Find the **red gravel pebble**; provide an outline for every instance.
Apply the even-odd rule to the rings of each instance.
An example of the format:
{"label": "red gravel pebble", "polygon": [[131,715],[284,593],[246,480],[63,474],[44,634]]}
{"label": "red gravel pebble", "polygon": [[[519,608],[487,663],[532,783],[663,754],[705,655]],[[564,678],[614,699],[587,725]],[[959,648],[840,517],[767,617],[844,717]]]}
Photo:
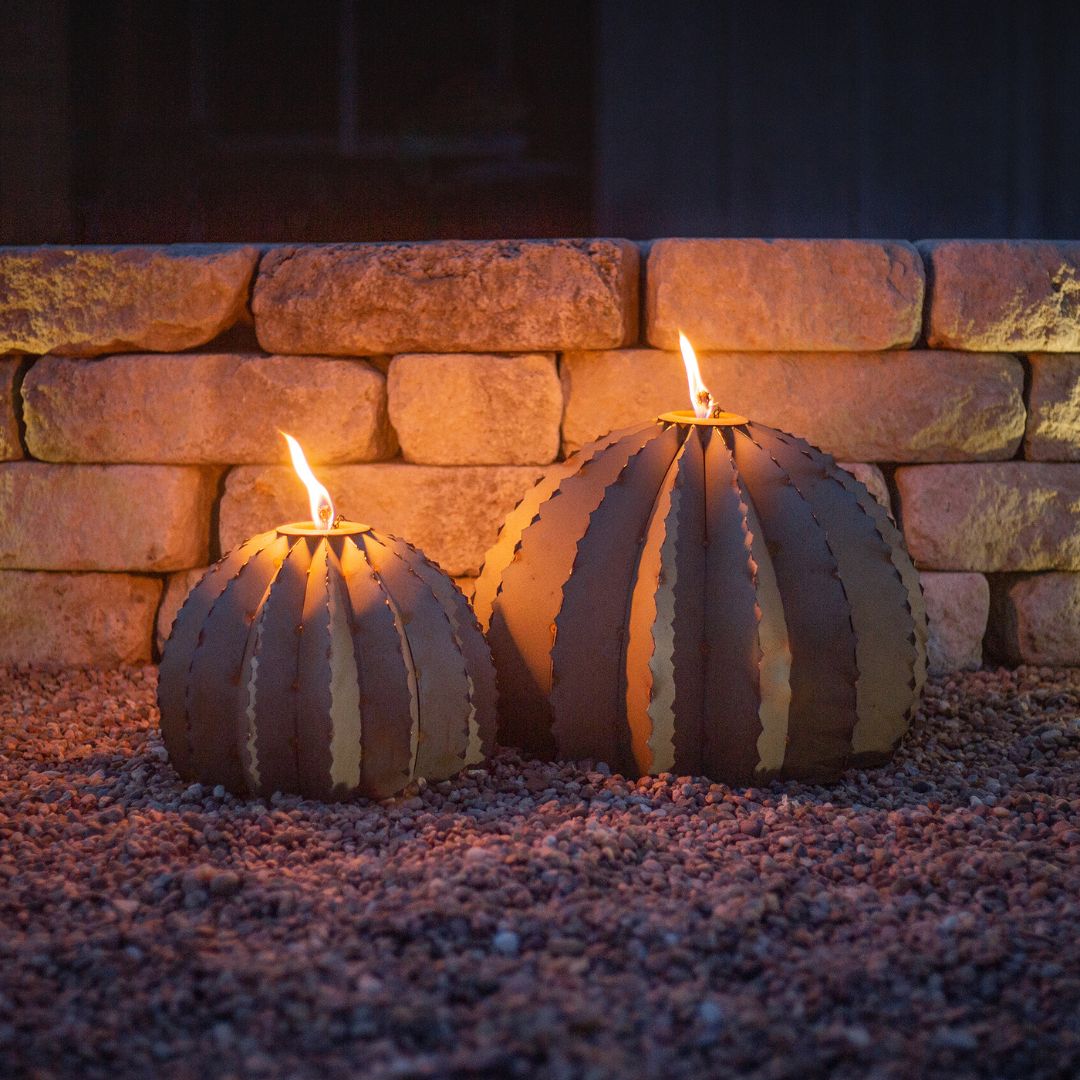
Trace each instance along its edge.
{"label": "red gravel pebble", "polygon": [[289,796],[245,804],[219,790],[180,783],[168,765],[156,728],[155,669],[48,673],[26,667],[0,670],[0,1076],[52,1077],[554,1077],[1065,1077],[1080,1074],[1080,673],[1035,669],[974,673],[930,684],[921,716],[893,764],[825,788],[794,784],[739,791],[686,776],[628,781],[602,766],[539,764],[505,753],[489,766],[385,804],[320,805]]}

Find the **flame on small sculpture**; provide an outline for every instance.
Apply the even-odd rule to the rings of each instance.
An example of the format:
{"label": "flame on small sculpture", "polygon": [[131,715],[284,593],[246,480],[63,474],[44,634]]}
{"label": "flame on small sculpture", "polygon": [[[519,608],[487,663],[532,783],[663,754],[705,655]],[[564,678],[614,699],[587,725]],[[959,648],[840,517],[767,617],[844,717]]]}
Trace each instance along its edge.
{"label": "flame on small sculpture", "polygon": [[705,385],[701,375],[695,351],[686,336],[680,331],[679,336],[680,347],[686,371],[693,410],[698,419],[717,418],[722,411]]}
{"label": "flame on small sculpture", "polygon": [[297,440],[287,433],[280,431],[288,444],[293,467],[307,489],[309,500],[312,524],[315,528],[328,530],[333,526],[335,515],[333,504],[328,491],[315,477]]}

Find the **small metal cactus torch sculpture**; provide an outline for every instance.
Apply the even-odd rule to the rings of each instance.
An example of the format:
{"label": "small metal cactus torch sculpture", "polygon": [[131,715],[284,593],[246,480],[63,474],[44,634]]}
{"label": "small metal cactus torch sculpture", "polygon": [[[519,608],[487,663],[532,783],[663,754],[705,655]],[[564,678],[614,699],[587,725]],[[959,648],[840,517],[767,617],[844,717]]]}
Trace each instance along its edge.
{"label": "small metal cactus torch sculpture", "polygon": [[192,591],[176,619],[161,662],[158,693],[163,737],[172,763],[183,778],[223,786],[238,794],[264,797],[278,790],[321,799],[393,796],[415,779],[442,780],[491,753],[495,731],[495,685],[490,653],[465,598],[441,570],[405,541],[353,522],[336,519],[328,491],[315,479],[297,442],[287,435],[295,468],[309,489],[312,521],[284,525],[249,539],[212,567]]}

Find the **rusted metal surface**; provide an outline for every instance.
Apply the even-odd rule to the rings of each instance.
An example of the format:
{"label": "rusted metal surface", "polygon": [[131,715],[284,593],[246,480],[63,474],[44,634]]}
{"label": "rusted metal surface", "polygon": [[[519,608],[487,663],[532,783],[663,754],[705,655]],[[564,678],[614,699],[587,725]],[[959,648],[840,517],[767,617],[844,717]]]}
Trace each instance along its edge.
{"label": "rusted metal surface", "polygon": [[163,735],[172,761],[183,777],[257,797],[284,790],[322,799],[392,796],[415,779],[442,780],[480,759],[493,748],[495,736],[495,680],[489,652],[479,628],[454,584],[412,546],[363,526],[344,523],[326,532],[293,525],[251,539],[208,571],[182,608],[164,652],[159,697]]}
{"label": "rusted metal surface", "polygon": [[865,766],[886,760],[906,728],[925,677],[926,617],[917,575],[898,530],[865,489],[827,455],[785,433],[734,416],[698,421],[676,412],[593,443],[549,474],[509,517],[477,584],[498,678],[501,740],[539,756],[598,758],[625,772],[700,772],[726,782],[751,783],[776,777],[830,780],[852,762]]}

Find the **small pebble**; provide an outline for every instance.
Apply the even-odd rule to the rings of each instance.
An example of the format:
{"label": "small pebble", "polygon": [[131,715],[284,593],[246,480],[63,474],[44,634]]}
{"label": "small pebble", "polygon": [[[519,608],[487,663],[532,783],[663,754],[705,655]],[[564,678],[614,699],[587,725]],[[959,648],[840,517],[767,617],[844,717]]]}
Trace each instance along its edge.
{"label": "small pebble", "polygon": [[520,945],[520,940],[518,935],[512,931],[506,930],[502,930],[495,935],[492,942],[493,948],[498,952],[507,956],[513,956],[518,953]]}

